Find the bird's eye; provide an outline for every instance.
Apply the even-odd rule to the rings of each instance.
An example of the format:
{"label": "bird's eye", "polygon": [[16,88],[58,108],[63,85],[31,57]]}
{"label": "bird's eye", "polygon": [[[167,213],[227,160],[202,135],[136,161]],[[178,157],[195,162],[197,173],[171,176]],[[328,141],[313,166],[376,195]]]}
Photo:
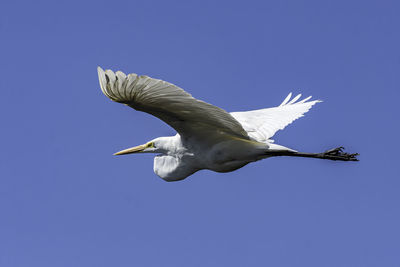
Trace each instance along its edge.
{"label": "bird's eye", "polygon": [[147,145],[148,148],[155,148],[154,142],[149,142]]}

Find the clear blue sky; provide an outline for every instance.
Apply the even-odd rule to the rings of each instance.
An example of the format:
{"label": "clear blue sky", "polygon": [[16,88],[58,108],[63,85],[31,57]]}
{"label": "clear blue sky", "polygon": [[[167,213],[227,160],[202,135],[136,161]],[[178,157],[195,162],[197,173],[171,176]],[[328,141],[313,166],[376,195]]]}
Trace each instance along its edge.
{"label": "clear blue sky", "polygon": [[[5,1],[0,4],[0,112],[1,116],[0,191],[0,267],[139,266],[186,266],[400,266],[400,222],[399,132],[398,111],[400,64],[399,3],[394,1],[208,1],[191,1]],[[156,137],[174,134],[173,130],[155,118],[110,101],[100,91],[96,70],[97,66],[148,75],[175,83],[196,97],[231,111],[247,110],[278,105],[290,91],[325,100],[300,119],[274,136],[277,143],[302,151],[316,152],[342,145],[349,151],[361,153],[359,164],[294,158],[274,158],[249,165],[235,172],[224,174],[201,171],[181,182],[167,183],[153,174],[153,155],[111,156],[118,150],[143,143]]]}

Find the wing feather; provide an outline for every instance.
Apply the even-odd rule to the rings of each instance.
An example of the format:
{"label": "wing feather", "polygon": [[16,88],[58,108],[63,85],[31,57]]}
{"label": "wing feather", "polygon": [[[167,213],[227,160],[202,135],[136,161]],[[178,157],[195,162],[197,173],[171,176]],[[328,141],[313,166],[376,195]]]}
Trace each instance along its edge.
{"label": "wing feather", "polygon": [[308,97],[300,101],[296,102],[301,96],[301,94],[298,95],[291,100],[292,93],[290,93],[278,107],[269,108],[244,112],[234,112],[230,113],[235,119],[239,121],[247,132],[251,139],[261,142],[268,142],[271,137],[279,130],[283,129],[295,120],[303,116],[315,104],[322,101],[318,100],[308,101],[311,97]]}
{"label": "wing feather", "polygon": [[290,99],[292,95],[292,93],[289,93],[289,94],[283,101],[280,105],[281,106],[288,104],[287,103]]}
{"label": "wing feather", "polygon": [[217,135],[222,133],[239,137],[245,139],[249,139],[247,133],[239,122],[227,112],[220,108],[196,99],[182,89],[170,83],[158,79],[154,79],[147,76],[139,76],[135,74],[126,75],[120,71],[114,72],[110,70],[103,70],[98,66],[98,73],[100,85],[103,93],[113,101],[125,104],[137,110],[149,113],[159,118],[171,126],[182,136],[194,136],[201,138],[206,131],[208,135]]}

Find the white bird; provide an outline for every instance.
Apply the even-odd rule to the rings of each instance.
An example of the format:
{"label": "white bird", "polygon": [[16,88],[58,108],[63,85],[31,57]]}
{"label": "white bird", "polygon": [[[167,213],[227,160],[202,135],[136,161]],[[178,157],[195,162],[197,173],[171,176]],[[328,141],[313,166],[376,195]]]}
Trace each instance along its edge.
{"label": "white bird", "polygon": [[219,172],[229,172],[240,168],[252,162],[275,156],[285,156],[306,157],[335,160],[350,161],[357,161],[356,154],[348,154],[343,152],[341,147],[326,151],[322,153],[304,153],[276,144],[270,139],[275,133],[302,116],[315,104],[322,101],[317,100],[309,101],[311,96],[299,101],[300,94],[293,98],[291,92],[278,107],[268,108],[244,112],[235,112],[229,113],[218,107],[196,99],[182,89],[170,83],[161,80],[135,74],[126,75],[120,71],[114,72],[110,70],[104,71],[98,66],[98,74],[101,88],[104,94],[113,101],[125,104],[137,110],[149,113],[164,121],[178,132],[175,136],[157,138],[141,145],[123,150],[113,155],[120,155],[134,153],[157,153],[154,162],[154,172],[163,179],[167,181],[176,181],[181,180],[202,169],[207,169]]}

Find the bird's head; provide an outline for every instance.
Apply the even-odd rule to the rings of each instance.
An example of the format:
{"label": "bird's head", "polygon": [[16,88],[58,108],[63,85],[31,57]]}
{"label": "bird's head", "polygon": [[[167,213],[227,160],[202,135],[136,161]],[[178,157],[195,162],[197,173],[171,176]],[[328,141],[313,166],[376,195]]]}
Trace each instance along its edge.
{"label": "bird's head", "polygon": [[115,155],[122,155],[136,153],[166,153],[168,150],[166,145],[167,143],[166,137],[159,137],[161,138],[157,138],[150,141],[145,144],[126,149],[120,151],[114,154]]}

